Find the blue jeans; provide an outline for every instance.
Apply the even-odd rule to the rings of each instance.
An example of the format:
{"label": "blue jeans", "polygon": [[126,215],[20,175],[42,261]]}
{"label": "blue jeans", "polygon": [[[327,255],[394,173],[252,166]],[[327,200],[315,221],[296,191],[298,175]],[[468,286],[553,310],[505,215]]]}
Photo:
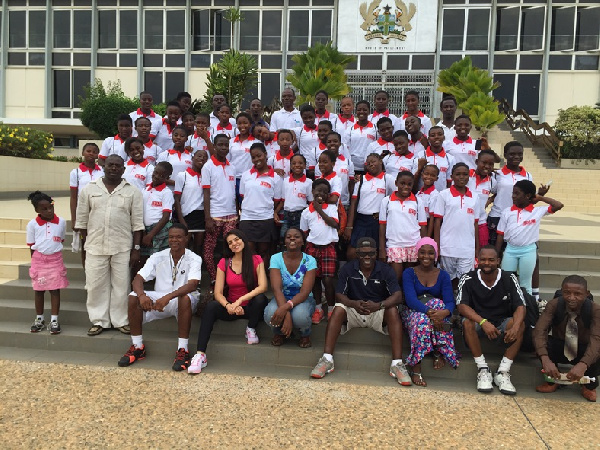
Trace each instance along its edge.
{"label": "blue jeans", "polygon": [[525,289],[530,295],[532,292],[532,276],[536,265],[537,247],[535,243],[521,247],[508,244],[502,258],[502,262],[501,266],[502,270],[514,272],[518,272],[520,286]]}
{"label": "blue jeans", "polygon": [[[311,294],[307,299],[302,303],[295,306],[290,312],[293,324],[293,328],[298,330],[301,337],[307,337],[311,335],[312,321],[312,316],[315,310],[315,301]],[[270,301],[264,311],[264,319],[265,323],[270,324],[271,317],[273,316],[278,307],[275,297]],[[273,333],[278,335],[282,334],[279,327],[271,326]]]}

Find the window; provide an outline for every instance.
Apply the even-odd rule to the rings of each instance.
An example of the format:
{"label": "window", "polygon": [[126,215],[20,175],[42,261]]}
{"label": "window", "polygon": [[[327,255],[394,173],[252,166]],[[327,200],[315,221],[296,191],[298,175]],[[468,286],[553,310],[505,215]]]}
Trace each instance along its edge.
{"label": "window", "polygon": [[240,50],[259,50],[260,26],[260,12],[253,10],[251,11],[243,11],[244,20],[240,24]]}
{"label": "window", "polygon": [[29,10],[29,31],[28,33],[29,37],[28,48],[44,48],[46,44],[45,45],[46,23],[46,12],[42,10]]}
{"label": "window", "polygon": [[247,51],[281,51],[281,29],[282,11],[271,11],[245,10],[243,13],[244,19],[240,24],[240,50]]}
{"label": "window", "polygon": [[575,7],[560,7],[558,8],[553,8],[552,19],[552,28],[550,42],[550,50],[555,51],[572,50],[574,47],[574,29]]}
{"label": "window", "polygon": [[495,49],[498,51],[517,50],[518,46],[519,15],[520,11],[520,7],[510,7],[506,8],[499,8],[497,11],[497,21],[496,42]]}
{"label": "window", "polygon": [[98,13],[98,18],[99,48],[117,49],[117,45],[116,38],[117,34],[116,21],[116,10],[100,10]]}
{"label": "window", "polygon": [[[224,18],[225,10],[215,10],[206,9],[202,10],[195,10],[192,12],[193,42],[193,51],[221,51],[229,49],[231,45],[231,24]],[[243,32],[240,44],[245,40]]]}
{"label": "window", "polygon": [[544,46],[545,10],[545,7],[541,6],[539,7],[523,8],[521,14],[521,33],[520,50],[525,51],[529,51],[542,50]]}
{"label": "window", "polygon": [[27,11],[19,11],[13,10],[9,12],[9,48],[26,48],[26,19]]}
{"label": "window", "polygon": [[53,10],[53,48],[71,48],[71,11],[67,10]]}
{"label": "window", "polygon": [[38,10],[32,9],[28,11],[22,10],[13,10],[9,11],[8,23],[9,27],[9,48],[44,48],[46,45],[45,39],[46,29],[46,14],[45,10]]}
{"label": "window", "polygon": [[600,31],[599,27],[600,19],[600,7],[583,8],[579,7],[577,13],[577,20],[576,35],[575,50],[582,51],[596,50],[600,49],[599,36]]}
{"label": "window", "polygon": [[73,10],[73,48],[84,48],[88,49],[91,48],[91,29],[92,15],[91,10]]}
{"label": "window", "polygon": [[185,47],[185,10],[168,10],[166,13],[166,18],[167,24],[166,28],[167,32],[166,39],[166,49],[173,50],[183,50]]}
{"label": "window", "polygon": [[490,15],[490,9],[468,9],[468,20],[465,47],[466,50],[488,50],[489,21]]}
{"label": "window", "polygon": [[[132,9],[130,10],[125,9],[118,11],[114,10],[100,10],[98,13],[98,18],[99,48],[104,49],[137,49],[137,11]],[[83,27],[79,27],[78,32],[84,32]],[[82,12],[76,10],[75,13]]]}
{"label": "window", "polygon": [[175,98],[178,92],[185,90],[185,72],[178,72],[148,71],[144,71],[144,90],[148,91],[152,94],[155,103],[172,101]]}
{"label": "window", "polygon": [[120,35],[119,48],[124,49],[137,49],[137,10],[121,10],[119,14],[120,23],[119,24]]}
{"label": "window", "polygon": [[289,14],[288,49],[291,51],[306,51],[307,48],[319,42],[324,43],[331,41],[332,23],[332,10],[315,10],[311,11],[305,10],[290,10]]}
{"label": "window", "polygon": [[543,50],[544,44],[545,12],[545,6],[531,7],[515,7],[498,8],[497,12],[497,21],[496,50],[501,51],[513,51],[517,50],[526,51],[534,51]]}
{"label": "window", "polygon": [[[91,74],[89,70],[54,69],[53,72],[53,98],[52,103],[53,109],[73,109],[79,107],[79,97],[84,95],[84,87],[90,83],[90,78]],[[53,111],[52,117],[71,117],[71,111]]]}
{"label": "window", "polygon": [[144,49],[163,49],[163,11],[159,10],[146,10],[144,13],[145,26],[144,31]]}
{"label": "window", "polygon": [[55,9],[53,12],[53,47],[56,49],[85,48],[89,49],[91,46],[91,10],[79,10]]}
{"label": "window", "polygon": [[282,19],[282,11],[262,11],[262,30],[261,34],[262,38],[262,45],[261,50],[266,51],[281,51]]}
{"label": "window", "polygon": [[443,27],[442,50],[463,50],[465,15],[465,9],[447,9],[443,11]]}
{"label": "window", "polygon": [[445,9],[443,13],[443,29],[441,46],[443,51],[488,50],[488,41],[490,9],[472,9]]}

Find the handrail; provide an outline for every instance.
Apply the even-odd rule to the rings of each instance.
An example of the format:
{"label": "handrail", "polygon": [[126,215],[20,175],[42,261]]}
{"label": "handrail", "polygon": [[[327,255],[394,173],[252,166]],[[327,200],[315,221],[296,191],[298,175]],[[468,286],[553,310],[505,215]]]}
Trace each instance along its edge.
{"label": "handrail", "polygon": [[503,98],[500,102],[499,106],[499,110],[505,114],[507,123],[512,130],[519,129],[522,131],[532,144],[541,144],[548,150],[557,164],[561,161],[561,149],[563,143],[557,135],[553,128],[546,122],[538,124],[532,119],[527,112],[522,109],[515,111],[507,100]]}

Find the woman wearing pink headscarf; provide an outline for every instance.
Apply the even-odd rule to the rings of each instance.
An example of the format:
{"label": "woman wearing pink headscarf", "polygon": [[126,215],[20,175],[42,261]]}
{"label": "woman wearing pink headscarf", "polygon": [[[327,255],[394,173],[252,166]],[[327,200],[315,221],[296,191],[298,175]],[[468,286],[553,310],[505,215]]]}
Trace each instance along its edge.
{"label": "woman wearing pink headscarf", "polygon": [[446,361],[454,368],[458,367],[460,355],[456,352],[450,321],[450,317],[455,307],[455,302],[450,275],[446,272],[434,266],[438,255],[437,243],[429,237],[423,237],[416,245],[418,264],[413,268],[409,268],[404,271],[402,277],[405,300],[407,308],[402,312],[402,318],[405,326],[408,331],[411,343],[411,352],[406,361],[406,365],[412,368],[412,380],[415,385],[423,386],[427,385],[421,374],[421,361],[426,354],[434,352],[434,369],[440,369],[444,366]]}

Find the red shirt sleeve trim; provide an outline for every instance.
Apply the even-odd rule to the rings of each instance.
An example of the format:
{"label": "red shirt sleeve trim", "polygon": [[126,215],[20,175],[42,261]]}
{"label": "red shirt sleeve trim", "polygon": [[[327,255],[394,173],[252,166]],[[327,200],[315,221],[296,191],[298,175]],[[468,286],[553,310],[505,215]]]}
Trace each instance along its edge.
{"label": "red shirt sleeve trim", "polygon": [[427,222],[419,222],[419,226],[426,226],[427,224]]}
{"label": "red shirt sleeve trim", "polygon": [[70,186],[70,189],[74,190],[78,190],[78,187],[77,186],[73,187],[75,186]]}
{"label": "red shirt sleeve trim", "polygon": [[163,212],[169,212],[169,213],[173,211],[170,209],[163,209]]}
{"label": "red shirt sleeve trim", "polygon": [[103,159],[107,159],[107,156],[101,155],[99,155],[99,158],[105,160]]}
{"label": "red shirt sleeve trim", "polygon": [[380,224],[386,224],[387,222],[388,221],[384,221],[380,220],[379,223]]}
{"label": "red shirt sleeve trim", "polygon": [[504,235],[504,232],[499,230],[496,230],[496,233],[500,235]]}
{"label": "red shirt sleeve trim", "polygon": [[435,214],[432,215],[436,218],[443,218],[443,215]]}
{"label": "red shirt sleeve trim", "polygon": [[25,244],[28,246],[32,246],[36,243],[29,243]]}
{"label": "red shirt sleeve trim", "polygon": [[209,188],[212,186],[210,185],[202,185],[203,190],[204,189]]}

